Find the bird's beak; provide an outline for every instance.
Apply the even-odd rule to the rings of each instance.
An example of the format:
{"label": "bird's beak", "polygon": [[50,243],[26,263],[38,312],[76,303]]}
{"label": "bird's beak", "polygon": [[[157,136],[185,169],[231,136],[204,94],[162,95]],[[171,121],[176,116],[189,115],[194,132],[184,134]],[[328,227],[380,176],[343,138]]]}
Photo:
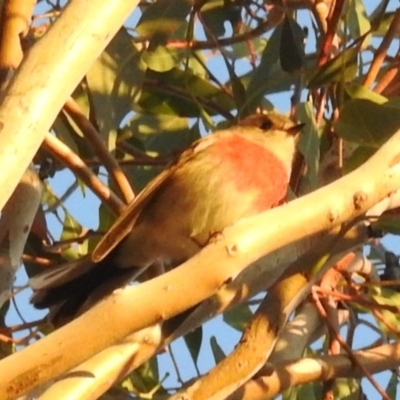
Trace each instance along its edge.
{"label": "bird's beak", "polygon": [[296,136],[300,131],[306,124],[305,123],[302,123],[295,125],[291,127],[287,128],[287,133],[292,136]]}

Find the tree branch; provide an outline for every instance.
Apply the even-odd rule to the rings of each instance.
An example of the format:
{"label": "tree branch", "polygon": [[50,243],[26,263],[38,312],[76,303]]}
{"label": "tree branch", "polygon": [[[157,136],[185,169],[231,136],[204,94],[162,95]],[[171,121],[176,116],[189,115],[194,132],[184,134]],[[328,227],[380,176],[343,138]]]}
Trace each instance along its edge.
{"label": "tree branch", "polygon": [[33,46],[10,83],[0,107],[0,170],[9,172],[0,176],[0,185],[2,189],[0,204],[1,209],[17,185],[43,140],[44,136],[68,97],[101,52],[113,37],[124,21],[137,4],[138,0],[123,0],[108,2],[101,0],[86,1],[80,0],[71,0],[60,17],[44,36]]}
{"label": "tree branch", "polygon": [[[233,279],[249,265],[270,252],[320,231],[325,231],[363,214],[375,204],[400,188],[400,130],[376,152],[377,153],[358,169],[335,182],[308,195],[254,217],[242,220],[227,229],[199,253],[176,269],[140,285],[116,291],[84,314],[57,331],[17,353],[1,361],[2,379],[0,383],[0,397],[11,398],[10,393],[19,396],[70,369],[107,347],[122,340],[128,335],[145,327],[170,318],[203,301],[214,293],[227,282]],[[80,348],[80,352],[71,352],[70,348]],[[189,286],[188,282],[196,283]]]}

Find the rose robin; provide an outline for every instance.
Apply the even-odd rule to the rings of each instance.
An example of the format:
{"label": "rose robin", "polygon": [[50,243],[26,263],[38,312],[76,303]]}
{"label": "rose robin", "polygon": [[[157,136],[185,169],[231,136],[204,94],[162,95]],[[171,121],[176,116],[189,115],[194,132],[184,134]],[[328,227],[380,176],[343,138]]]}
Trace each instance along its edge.
{"label": "rose robin", "polygon": [[150,182],[127,208],[100,242],[92,254],[60,266],[32,278],[30,282],[34,292],[31,302],[38,308],[51,308],[51,319],[57,325],[64,323],[119,287],[126,284],[145,269],[160,267],[167,269],[177,266],[201,250],[212,235],[243,218],[252,216],[281,204],[286,197],[295,147],[295,137],[304,124],[297,125],[284,116],[273,113],[252,115],[231,128],[219,131],[199,140],[181,154],[179,158],[163,172]]}

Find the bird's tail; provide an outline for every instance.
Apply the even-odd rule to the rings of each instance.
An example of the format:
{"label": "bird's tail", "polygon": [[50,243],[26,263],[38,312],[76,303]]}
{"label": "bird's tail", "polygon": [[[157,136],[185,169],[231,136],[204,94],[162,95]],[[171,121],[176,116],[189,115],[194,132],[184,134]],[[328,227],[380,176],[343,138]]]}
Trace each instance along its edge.
{"label": "bird's tail", "polygon": [[66,323],[101,299],[108,295],[118,288],[127,284],[132,278],[136,269],[128,268],[119,268],[113,265],[109,257],[96,264],[91,261],[90,256],[86,256],[81,259],[63,264],[57,267],[39,274],[30,279],[30,285],[33,290],[33,294],[30,301],[36,308],[41,309],[50,308],[49,316],[51,321],[56,327]]}

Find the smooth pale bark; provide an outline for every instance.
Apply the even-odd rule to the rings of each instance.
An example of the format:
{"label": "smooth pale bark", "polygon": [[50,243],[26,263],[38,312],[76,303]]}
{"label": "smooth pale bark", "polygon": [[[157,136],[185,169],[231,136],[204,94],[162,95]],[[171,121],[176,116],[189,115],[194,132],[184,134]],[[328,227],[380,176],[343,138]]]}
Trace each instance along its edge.
{"label": "smooth pale bark", "polygon": [[113,1],[95,0],[71,0],[59,18],[44,36],[33,47],[16,72],[0,104],[0,170],[9,172],[0,174],[0,185],[2,189],[0,199],[0,209],[2,209],[14,190],[42,142],[45,135],[65,102],[91,66],[139,2],[138,0],[117,0]]}

